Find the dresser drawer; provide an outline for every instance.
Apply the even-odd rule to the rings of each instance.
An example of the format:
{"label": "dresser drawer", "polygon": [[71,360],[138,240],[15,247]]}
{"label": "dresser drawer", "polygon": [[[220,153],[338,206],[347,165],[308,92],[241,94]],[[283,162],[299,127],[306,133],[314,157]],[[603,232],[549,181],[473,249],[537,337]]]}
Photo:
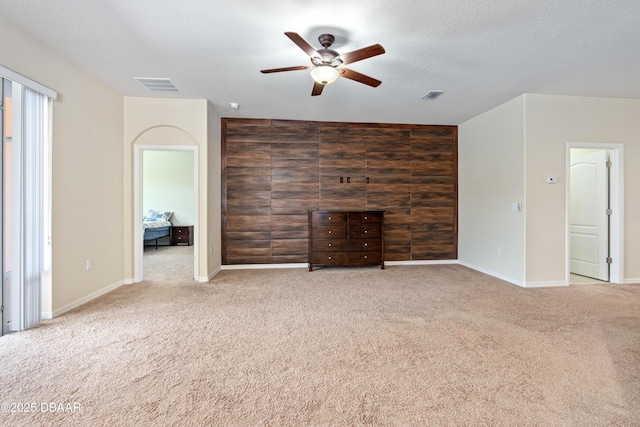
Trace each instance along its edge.
{"label": "dresser drawer", "polygon": [[382,247],[382,242],[378,239],[350,239],[348,242],[348,251],[380,251]]}
{"label": "dresser drawer", "polygon": [[381,235],[381,228],[379,223],[377,224],[349,224],[349,231],[348,235],[349,239],[379,238]]}
{"label": "dresser drawer", "polygon": [[346,224],[342,224],[328,225],[314,225],[312,229],[313,237],[315,239],[342,239],[346,238]]}
{"label": "dresser drawer", "polygon": [[321,264],[327,266],[344,266],[348,264],[348,257],[346,252],[326,252],[323,251],[319,252],[314,252],[311,258],[311,262],[315,264]]}
{"label": "dresser drawer", "polygon": [[312,247],[314,251],[346,251],[347,247],[347,239],[325,239],[317,238],[319,239],[314,239],[312,243]]}
{"label": "dresser drawer", "polygon": [[345,223],[347,217],[347,213],[339,212],[318,211],[314,211],[312,214],[312,219],[314,224],[332,224],[336,223],[340,224]]}
{"label": "dresser drawer", "polygon": [[353,212],[348,214],[348,219],[349,223],[378,223],[382,222],[383,215],[382,212]]}
{"label": "dresser drawer", "polygon": [[174,245],[183,244],[192,245],[194,237],[193,226],[171,226],[171,244]]}
{"label": "dresser drawer", "polygon": [[357,266],[374,265],[380,264],[382,261],[382,255],[380,251],[367,252],[351,251],[348,254],[348,259],[349,265]]}

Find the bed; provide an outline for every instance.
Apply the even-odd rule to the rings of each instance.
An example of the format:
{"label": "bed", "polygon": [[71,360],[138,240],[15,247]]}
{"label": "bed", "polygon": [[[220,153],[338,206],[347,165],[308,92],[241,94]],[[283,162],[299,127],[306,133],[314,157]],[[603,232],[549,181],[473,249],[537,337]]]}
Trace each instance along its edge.
{"label": "bed", "polygon": [[150,210],[143,221],[143,245],[150,241],[155,241],[155,248],[158,249],[158,239],[165,237],[170,236],[172,224],[170,221],[173,212],[159,212]]}

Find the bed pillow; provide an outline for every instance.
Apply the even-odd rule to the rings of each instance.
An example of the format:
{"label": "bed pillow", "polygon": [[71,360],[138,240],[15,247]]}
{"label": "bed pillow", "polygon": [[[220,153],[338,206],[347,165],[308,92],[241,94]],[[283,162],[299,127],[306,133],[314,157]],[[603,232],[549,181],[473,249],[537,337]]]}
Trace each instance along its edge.
{"label": "bed pillow", "polygon": [[144,222],[168,221],[169,221],[173,214],[173,211],[161,212],[150,210],[149,211],[147,215],[144,220]]}

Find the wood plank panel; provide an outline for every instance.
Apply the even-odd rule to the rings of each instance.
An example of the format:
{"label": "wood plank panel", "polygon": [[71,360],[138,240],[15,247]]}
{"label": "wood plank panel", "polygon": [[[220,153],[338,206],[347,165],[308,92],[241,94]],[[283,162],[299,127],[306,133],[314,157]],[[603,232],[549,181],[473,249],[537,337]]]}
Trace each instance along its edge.
{"label": "wood plank panel", "polygon": [[227,236],[228,240],[232,241],[233,240],[237,241],[248,240],[271,240],[271,231],[249,231],[241,230],[239,231],[227,231]]}
{"label": "wood plank panel", "polygon": [[385,211],[385,260],[399,261],[404,260],[409,260],[411,255],[411,226],[408,220],[408,215],[392,215],[396,218],[391,218],[387,221],[387,214]]}
{"label": "wood plank panel", "polygon": [[412,226],[435,224],[443,224],[447,224],[447,227],[453,227],[452,219],[455,218],[455,209],[452,207],[413,207],[411,211],[411,222]]}
{"label": "wood plank panel", "polygon": [[455,233],[456,228],[455,219],[455,211],[453,207],[418,207],[412,209],[411,228],[411,249],[412,259],[457,259],[457,239]]}
{"label": "wood plank panel", "polygon": [[249,188],[253,189],[255,191],[270,191],[271,187],[272,176],[264,174],[262,175],[256,175],[252,174],[248,175],[244,174],[239,174],[233,175],[227,175],[227,188],[233,188],[237,191]]}
{"label": "wood plank panel", "polygon": [[366,205],[366,185],[362,183],[341,184],[337,183],[321,183],[320,188],[319,208],[323,210],[338,210],[342,209],[349,210],[364,210]]}
{"label": "wood plank panel", "polygon": [[[301,144],[312,143],[317,143],[317,138],[314,136],[309,136],[305,137],[304,135],[292,133],[290,134],[285,134],[272,131],[266,131],[264,132],[251,133],[249,132],[240,134],[238,133],[231,133],[226,135],[227,143],[233,144],[240,141],[249,142],[269,144],[275,141],[284,142],[293,142]],[[265,130],[269,128],[261,128]]]}
{"label": "wood plank panel", "polygon": [[251,166],[227,166],[223,171],[226,177],[241,176],[269,176],[271,172],[271,166],[270,165],[266,166],[255,167]]}
{"label": "wood plank panel", "polygon": [[323,139],[320,144],[319,153],[319,165],[321,173],[323,168],[353,168],[364,169],[366,166],[366,150],[364,144],[360,141],[356,140],[352,141],[330,141]]}
{"label": "wood plank panel", "polygon": [[[408,184],[387,185],[381,184],[369,184],[366,186],[367,194],[367,209],[376,209],[385,210],[388,214],[392,214],[396,212],[409,212],[412,205],[412,196],[411,192],[412,186]],[[388,219],[387,213],[384,217]]]}
{"label": "wood plank panel", "polygon": [[413,184],[411,187],[412,198],[411,203],[412,208],[429,207],[455,207],[456,199],[455,187],[453,183],[449,184],[434,184],[430,185],[426,184]]}
{"label": "wood plank panel", "polygon": [[296,215],[287,214],[285,215],[272,215],[271,226],[271,235],[273,239],[283,240],[290,239],[298,240],[299,239],[308,239],[308,222],[307,211]]}
{"label": "wood plank panel", "polygon": [[306,200],[302,199],[273,199],[271,207],[271,215],[303,214],[311,210],[315,210],[319,209],[319,203],[318,199],[310,199]]}
{"label": "wood plank panel", "polygon": [[308,241],[307,237],[302,239],[272,239],[272,256],[286,256],[290,259],[296,259],[296,262],[306,262],[308,258]]}
{"label": "wood plank panel", "polygon": [[271,145],[272,180],[271,185],[272,209],[271,228],[273,247],[273,256],[281,259],[286,256],[287,262],[305,262],[307,250],[306,245],[301,249],[300,241],[307,243],[308,236],[307,227],[307,211],[311,209],[317,209],[319,204],[318,163],[319,144],[316,137],[313,142],[304,143],[292,142],[282,142],[281,133],[290,133],[294,135],[298,135],[297,131],[315,137],[315,133],[308,127],[297,129],[291,126],[285,126],[281,124],[278,128],[278,139],[273,141]]}
{"label": "wood plank panel", "polygon": [[455,140],[457,137],[457,127],[453,126],[415,126],[411,128],[411,138],[415,140],[422,139],[451,139]]}
{"label": "wood plank panel", "polygon": [[318,162],[317,157],[313,158],[305,159],[289,158],[285,158],[273,157],[271,163],[271,168],[278,169],[284,171],[292,168],[295,169],[305,170],[309,173],[315,173],[317,176]]}
{"label": "wood plank panel", "polygon": [[226,225],[226,231],[247,231],[270,232],[271,228],[271,220],[270,215],[232,215],[227,218]]}

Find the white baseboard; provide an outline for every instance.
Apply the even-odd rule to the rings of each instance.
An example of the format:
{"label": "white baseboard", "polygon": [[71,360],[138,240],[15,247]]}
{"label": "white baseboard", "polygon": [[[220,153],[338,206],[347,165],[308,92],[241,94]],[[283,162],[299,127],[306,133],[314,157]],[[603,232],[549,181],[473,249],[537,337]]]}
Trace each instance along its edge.
{"label": "white baseboard", "polygon": [[475,266],[464,262],[460,262],[460,264],[472,269],[508,282],[524,288],[531,288],[554,287],[565,287],[570,286],[564,281],[548,281],[526,282],[508,277],[491,271],[486,269]]}
{"label": "white baseboard", "polygon": [[304,268],[309,269],[309,263],[290,263],[288,264],[253,264],[231,265],[223,265],[219,268],[222,270],[235,270],[258,269],[283,269],[300,268]]}
{"label": "white baseboard", "polygon": [[208,282],[216,276],[222,269],[223,268],[219,267],[213,271],[208,277],[200,277],[198,278],[198,282]]}
{"label": "white baseboard", "polygon": [[385,261],[385,266],[400,266],[421,265],[429,265],[452,264],[459,264],[458,260],[416,260],[414,261]]}
{"label": "white baseboard", "polygon": [[[124,281],[120,281],[95,292],[94,292],[67,305],[57,310],[54,310],[53,313],[43,313],[43,318],[50,318],[59,316],[65,313],[86,303],[91,301],[116,289],[126,283]],[[50,315],[50,317],[44,317],[44,315]]]}
{"label": "white baseboard", "polygon": [[525,282],[524,286],[522,287],[528,288],[532,288],[553,287],[565,287],[570,286],[564,281],[546,281],[542,282]]}
{"label": "white baseboard", "polygon": [[516,285],[522,287],[528,287],[523,281],[499,274],[489,270],[479,267],[473,265],[462,261],[458,261],[460,265],[462,265],[471,269],[491,276],[499,279]]}
{"label": "white baseboard", "polygon": [[623,284],[640,284],[640,278],[635,278],[637,279],[625,279],[623,280]]}
{"label": "white baseboard", "polygon": [[133,278],[126,278],[128,279],[124,279],[123,283],[126,285],[130,285],[135,283]]}
{"label": "white baseboard", "polygon": [[[222,265],[220,270],[232,270],[255,269],[276,269],[309,268],[309,263],[290,263],[288,264],[253,264],[231,265]],[[425,260],[423,261],[385,261],[385,266],[419,265],[453,264],[457,264],[458,260]]]}

